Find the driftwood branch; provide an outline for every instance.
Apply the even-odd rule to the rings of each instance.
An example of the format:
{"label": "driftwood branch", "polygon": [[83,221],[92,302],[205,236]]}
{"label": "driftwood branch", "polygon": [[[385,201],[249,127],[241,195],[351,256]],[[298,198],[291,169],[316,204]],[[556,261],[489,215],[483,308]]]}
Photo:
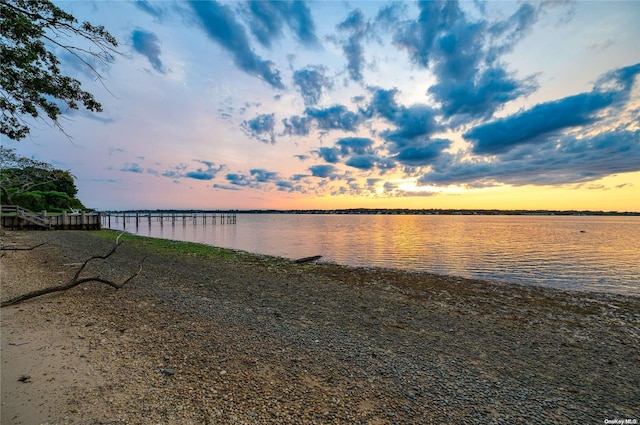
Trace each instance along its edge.
{"label": "driftwood branch", "polygon": [[309,263],[314,262],[322,258],[322,255],[318,255],[314,256],[301,258],[294,260],[294,263],[297,264],[305,264]]}
{"label": "driftwood branch", "polygon": [[71,281],[63,285],[45,288],[27,293],[2,302],[0,307],[12,306],[27,300],[47,294],[63,291],[67,290],[88,282],[97,282],[106,284],[116,289],[120,289],[141,273],[145,259],[141,263],[138,271],[129,277],[121,283],[117,283],[99,276],[86,277],[80,278],[80,275],[89,262],[96,259],[106,259],[115,253],[121,242],[119,242],[105,255],[99,255],[93,256],[84,261],[84,262],[75,274]]}
{"label": "driftwood branch", "polygon": [[6,247],[4,246],[0,247],[0,251],[25,251],[32,250],[36,248],[46,244],[48,242],[44,242],[37,245],[30,247]]}

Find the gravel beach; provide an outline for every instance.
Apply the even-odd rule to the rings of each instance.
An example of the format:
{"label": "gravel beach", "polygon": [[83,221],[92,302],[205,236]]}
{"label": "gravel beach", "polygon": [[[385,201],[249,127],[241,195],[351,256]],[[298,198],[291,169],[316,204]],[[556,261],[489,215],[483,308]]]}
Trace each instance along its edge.
{"label": "gravel beach", "polygon": [[[109,259],[90,262],[82,274],[122,282],[143,267],[141,273],[120,290],[94,282],[2,309],[2,424],[429,424],[556,423],[603,424],[616,419],[640,421],[640,298],[494,283],[394,270],[355,268],[323,263],[296,265],[290,260],[228,251],[183,243],[124,236],[121,245]],[[7,231],[2,234],[2,247],[27,247],[47,243],[30,251],[2,250],[1,267],[2,300],[36,289],[69,282],[82,263],[93,255],[105,255],[114,245],[118,234],[111,231]]]}

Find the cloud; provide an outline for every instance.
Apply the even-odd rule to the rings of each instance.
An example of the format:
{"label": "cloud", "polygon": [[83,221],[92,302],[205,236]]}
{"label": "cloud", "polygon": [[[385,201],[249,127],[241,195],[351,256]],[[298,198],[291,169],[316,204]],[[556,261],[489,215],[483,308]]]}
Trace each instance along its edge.
{"label": "cloud", "polygon": [[509,75],[506,70],[500,67],[486,69],[479,74],[462,77],[447,75],[445,70],[440,72],[440,83],[429,88],[428,92],[434,95],[435,99],[441,102],[442,111],[446,117],[462,114],[474,118],[489,118],[506,103],[519,97],[530,94],[538,87],[532,77],[522,80],[517,80]]}
{"label": "cloud", "polygon": [[207,161],[203,161],[195,160],[207,166],[204,168],[200,167],[194,171],[189,171],[184,173],[184,177],[199,180],[211,180],[215,178],[217,174],[225,168],[223,165],[216,167],[214,163]]}
{"label": "cloud", "polygon": [[144,169],[141,167],[136,163],[131,163],[133,164],[126,163],[125,165],[120,171],[126,172],[139,173],[144,173]]}
{"label": "cloud", "polygon": [[376,26],[378,26],[384,29],[389,29],[395,26],[399,22],[401,21],[402,17],[406,11],[406,4],[398,2],[382,6],[379,10],[376,16],[374,21]]}
{"label": "cloud", "polygon": [[309,170],[314,177],[326,178],[335,176],[336,170],[337,170],[335,166],[326,164],[322,164],[320,165],[316,165],[309,167]]}
{"label": "cloud", "polygon": [[226,185],[222,184],[214,183],[211,188],[225,190],[229,190],[238,191],[242,189],[239,187]]}
{"label": "cloud", "polygon": [[437,81],[428,91],[441,106],[445,118],[458,116],[453,124],[458,125],[472,119],[490,117],[507,102],[532,93],[537,87],[532,76],[518,80],[499,62],[499,58],[512,50],[514,45],[529,31],[538,18],[537,8],[528,3],[521,4],[514,14],[505,20],[491,24],[484,20],[471,22],[456,2],[446,1],[420,2],[420,14],[418,18],[397,29],[394,38],[394,43],[407,51],[412,62],[417,65],[432,70]]}
{"label": "cloud", "polygon": [[529,109],[501,119],[477,126],[464,134],[464,138],[474,143],[473,152],[477,154],[499,154],[507,152],[517,146],[524,144],[538,144],[546,141],[547,137],[569,128],[591,124],[599,120],[597,113],[610,106],[622,103],[627,100],[635,75],[640,73],[640,63],[632,66],[618,69],[607,73],[599,79],[594,90],[588,93],[583,93],[567,97],[554,101],[539,104]]}
{"label": "cloud", "polygon": [[[530,3],[523,2],[513,14],[507,19],[503,21],[499,21],[488,26],[487,30],[488,34],[495,38],[503,37],[503,42],[493,47],[489,56],[490,60],[511,50],[515,44],[529,33],[536,22],[538,18],[539,10]],[[540,9],[544,6],[540,4]]]}
{"label": "cloud", "polygon": [[148,168],[146,170],[137,163],[127,164],[120,170],[126,172],[143,173],[170,178],[176,180],[186,178],[204,181],[213,180],[219,172],[226,168],[223,164],[218,166],[213,162],[200,160],[194,160],[194,162],[204,165],[206,167],[199,167],[194,170],[189,170],[189,166],[183,163],[161,172]]}
{"label": "cloud", "polygon": [[271,61],[263,60],[253,51],[244,27],[237,21],[233,12],[230,7],[212,0],[208,1],[191,0],[189,3],[199,21],[201,27],[209,37],[232,55],[235,65],[248,74],[257,76],[275,88],[284,89],[279,72]]}
{"label": "cloud", "polygon": [[317,150],[313,152],[317,153],[324,160],[329,163],[339,163],[339,155],[340,151],[336,148],[330,147],[322,147]]}
{"label": "cloud", "polygon": [[337,30],[349,34],[348,38],[341,43],[344,55],[347,59],[347,69],[352,80],[359,81],[363,80],[362,70],[364,66],[364,50],[363,43],[368,29],[368,25],[365,21],[363,13],[360,9],[354,9],[347,17],[347,18],[336,26]]}
{"label": "cloud", "polygon": [[147,57],[153,68],[160,73],[165,74],[166,72],[160,59],[161,51],[158,37],[154,33],[141,30],[133,30],[131,37],[134,50],[139,53]]}
{"label": "cloud", "polygon": [[[242,122],[242,127],[253,137],[262,142],[267,143],[275,144],[275,114],[263,114]],[[269,139],[266,139],[260,136],[265,133],[269,135]]]}
{"label": "cloud", "polygon": [[425,146],[431,135],[440,130],[441,126],[437,123],[436,119],[438,112],[429,106],[418,104],[407,106],[399,105],[396,100],[399,91],[395,88],[387,90],[372,86],[368,89],[372,94],[370,103],[360,111],[367,117],[382,117],[396,127],[384,130],[379,134],[390,144],[389,149],[392,153],[398,153],[408,148],[413,149],[404,153],[401,157],[420,155],[416,152],[421,150],[425,156]]}
{"label": "cloud", "polygon": [[231,183],[232,185],[245,187],[251,185],[251,181],[250,180],[246,175],[234,173],[230,173],[225,176],[225,179]]}
{"label": "cloud", "polygon": [[394,35],[394,43],[400,47],[406,49],[413,63],[425,68],[429,66],[430,57],[437,35],[442,31],[453,26],[454,23],[460,19],[462,12],[459,8],[458,3],[454,1],[439,0],[419,2],[420,12],[418,20],[409,22],[405,25],[397,29]]}
{"label": "cloud", "polygon": [[325,76],[327,68],[323,66],[309,66],[305,68],[295,71],[293,75],[293,82],[299,89],[304,101],[305,106],[315,106],[320,100],[323,90],[332,88],[333,84],[330,79]]}
{"label": "cloud", "polygon": [[278,173],[269,171],[262,169],[251,169],[250,174],[256,181],[261,183],[266,182],[273,181],[278,179]]}
{"label": "cloud", "polygon": [[640,130],[630,130],[621,129],[605,132],[592,136],[567,135],[554,140],[550,140],[534,149],[524,145],[507,154],[499,155],[493,159],[479,157],[465,160],[463,155],[442,154],[431,170],[420,177],[419,183],[447,185],[452,184],[464,184],[476,187],[484,187],[497,184],[526,185],[552,185],[593,181],[611,174],[640,171]]}
{"label": "cloud", "polygon": [[282,120],[284,127],[283,135],[296,136],[305,136],[309,134],[311,127],[311,120],[306,117],[296,115]]}
{"label": "cloud", "polygon": [[157,5],[157,1],[153,6],[152,2],[144,0],[138,0],[134,2],[135,6],[152,16],[159,19],[163,18],[163,12],[158,8],[154,6]]}
{"label": "cloud", "polygon": [[309,118],[313,118],[316,122],[319,128],[323,130],[336,130],[355,131],[362,122],[363,120],[361,115],[348,110],[344,105],[336,105],[331,107],[319,109],[313,108],[306,108],[305,113]]}
{"label": "cloud", "polygon": [[391,122],[397,127],[394,129],[388,129],[380,133],[382,137],[391,142],[393,146],[392,150],[396,150],[422,143],[424,139],[428,137],[439,128],[435,119],[436,114],[431,107],[424,105],[411,105],[413,106],[399,108],[396,114],[392,117]]}
{"label": "cloud", "polygon": [[285,191],[293,191],[297,189],[301,189],[301,186],[297,186],[297,187],[292,183],[288,181],[281,180],[276,182],[275,183],[275,184],[278,189],[278,190]]}
{"label": "cloud", "polygon": [[410,146],[403,149],[393,158],[405,165],[422,166],[432,164],[440,155],[444,149],[448,149],[451,145],[451,141],[443,139],[437,139],[429,142],[423,146]]}
{"label": "cloud", "polygon": [[353,154],[364,155],[373,153],[372,147],[374,143],[372,139],[360,137],[348,137],[339,139],[336,143],[340,150],[340,154],[344,156],[346,155]]}
{"label": "cloud", "polygon": [[396,98],[398,91],[396,88],[387,90],[377,87],[369,87],[368,91],[372,93],[372,97],[368,106],[363,111],[368,118],[377,115],[383,117],[389,121],[393,121],[398,112],[402,108],[396,103]]}
{"label": "cloud", "polygon": [[318,46],[319,42],[315,33],[315,25],[308,7],[304,1],[248,1],[249,26],[253,34],[260,43],[266,47],[271,47],[272,43],[275,39],[281,38],[283,34],[283,29],[286,25],[301,43],[308,46]]}
{"label": "cloud", "polygon": [[473,152],[477,154],[495,154],[504,153],[516,146],[525,143],[533,143],[547,141],[544,137],[566,128],[589,124],[597,120],[596,113],[602,109],[612,104],[614,99],[611,94],[595,93],[585,93],[571,96],[556,101],[539,104],[530,109],[502,119],[478,126],[463,135],[464,139],[475,142]]}
{"label": "cloud", "polygon": [[378,157],[374,155],[354,155],[348,159],[345,163],[349,166],[359,169],[364,170],[369,170],[374,168],[377,161],[378,161]]}

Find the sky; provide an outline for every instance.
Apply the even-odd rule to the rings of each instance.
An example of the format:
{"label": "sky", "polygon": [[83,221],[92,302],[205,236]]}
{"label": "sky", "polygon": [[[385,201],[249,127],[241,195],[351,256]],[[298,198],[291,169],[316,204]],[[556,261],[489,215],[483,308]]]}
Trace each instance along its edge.
{"label": "sky", "polygon": [[467,209],[526,209],[640,211],[640,1],[473,1],[458,2],[306,1],[253,2],[183,1],[60,1],[54,3],[80,20],[103,26],[119,40],[119,53],[112,64],[95,64],[102,78],[98,79],[69,55],[57,50],[63,71],[81,81],[103,106],[103,113],[67,110],[61,121],[66,135],[42,119],[34,122],[30,136],[18,143],[3,138],[2,143],[22,154],[73,172],[84,205],[101,210],[182,208],[207,209],[462,208]]}

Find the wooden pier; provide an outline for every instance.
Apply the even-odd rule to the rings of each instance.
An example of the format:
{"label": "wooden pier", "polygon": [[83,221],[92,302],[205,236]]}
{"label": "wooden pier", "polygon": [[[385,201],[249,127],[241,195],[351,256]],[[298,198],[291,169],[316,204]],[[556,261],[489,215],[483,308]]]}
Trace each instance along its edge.
{"label": "wooden pier", "polygon": [[110,211],[101,213],[102,221],[102,226],[107,228],[120,227],[125,230],[128,225],[138,227],[143,224],[151,225],[154,222],[158,222],[162,228],[167,223],[174,226],[178,223],[186,225],[188,223],[195,225],[200,223],[204,225],[211,224],[236,224],[236,213],[228,212],[117,212]]}
{"label": "wooden pier", "polygon": [[18,206],[8,206],[4,205],[0,207],[1,215],[1,225],[3,229],[12,230],[97,230],[101,229],[101,217],[100,213],[89,213],[82,211],[71,213],[64,212],[60,213],[51,213],[44,211],[37,213],[27,210]]}

